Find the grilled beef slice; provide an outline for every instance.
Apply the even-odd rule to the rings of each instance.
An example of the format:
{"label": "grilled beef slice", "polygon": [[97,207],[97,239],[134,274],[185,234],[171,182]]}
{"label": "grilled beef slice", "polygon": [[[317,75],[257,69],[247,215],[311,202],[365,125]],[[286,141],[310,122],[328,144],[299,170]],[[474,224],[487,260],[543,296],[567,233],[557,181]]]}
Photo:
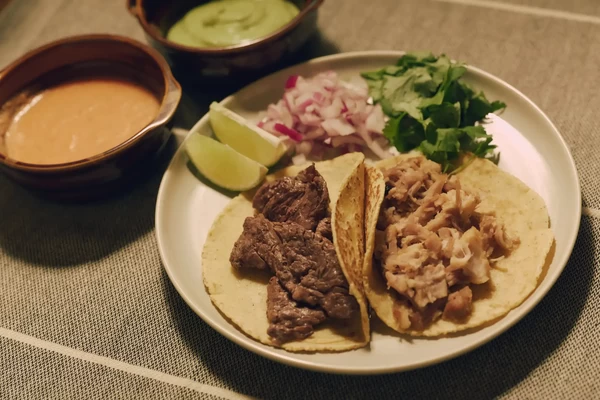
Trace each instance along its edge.
{"label": "grilled beef slice", "polygon": [[323,219],[318,223],[316,230],[316,233],[330,240],[331,241],[333,241],[332,234],[331,219],[332,218],[328,217]]}
{"label": "grilled beef slice", "polygon": [[235,244],[230,257],[231,264],[237,268],[269,269],[274,272],[283,287],[289,291],[293,300],[312,306],[321,306],[329,317],[343,319],[350,318],[357,305],[355,298],[348,293],[348,284],[339,264],[333,243],[327,238],[308,230],[297,224],[274,222],[269,221],[261,215],[246,218],[243,233]]}
{"label": "grilled beef slice", "polygon": [[306,338],[312,334],[315,326],[327,318],[344,319],[351,318],[358,308],[357,300],[349,294],[348,283],[341,269],[332,240],[331,219],[329,215],[329,196],[325,180],[312,165],[294,177],[286,177],[262,186],[255,195],[253,205],[259,212],[258,216],[246,218],[241,235],[235,244],[230,256],[230,261],[234,268],[268,270],[275,274],[270,281],[267,290],[267,315],[269,323],[268,333],[277,344]]}
{"label": "grilled beef slice", "polygon": [[269,220],[276,222],[294,222],[309,230],[314,231],[319,221],[328,215],[329,196],[325,180],[312,164],[295,177],[285,177],[263,185],[256,193],[253,200],[253,206]]}
{"label": "grilled beef slice", "polygon": [[248,218],[244,221],[244,231],[234,246],[229,259],[235,268],[271,269],[294,300],[313,306],[321,305],[329,317],[347,319],[357,307],[356,299],[348,293],[348,282],[340,266],[335,249],[330,240],[303,228],[299,224],[282,222],[272,222],[260,215]]}
{"label": "grilled beef slice", "polygon": [[270,324],[267,332],[273,339],[276,344],[281,344],[290,341],[303,339],[311,335],[314,331],[314,327],[325,320],[326,316],[322,310],[299,306],[295,301],[291,299],[290,294],[285,290],[281,286],[278,278],[274,276],[270,280],[267,287],[267,317]]}

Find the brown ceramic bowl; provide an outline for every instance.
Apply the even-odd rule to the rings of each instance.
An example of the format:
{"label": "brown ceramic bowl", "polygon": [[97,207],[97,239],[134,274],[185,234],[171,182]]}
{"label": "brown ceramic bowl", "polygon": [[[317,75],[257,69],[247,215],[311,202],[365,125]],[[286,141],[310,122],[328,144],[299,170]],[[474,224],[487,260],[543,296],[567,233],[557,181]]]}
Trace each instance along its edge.
{"label": "brown ceramic bowl", "polygon": [[247,81],[255,78],[262,74],[264,70],[287,58],[303,45],[316,30],[317,11],[324,0],[290,0],[298,6],[300,13],[288,24],[266,37],[241,45],[219,48],[198,48],[181,45],[167,40],[165,36],[169,28],[192,8],[207,1],[203,0],[179,0],[175,1],[153,0],[126,0],[129,10],[138,20],[150,44],[161,52],[169,62],[178,78],[209,83],[232,81]]}
{"label": "brown ceramic bowl", "polygon": [[103,153],[81,160],[62,164],[40,165],[25,163],[10,159],[5,155],[4,134],[8,123],[0,123],[0,167],[9,177],[29,188],[55,198],[87,198],[107,191],[123,182],[137,171],[149,168],[151,160],[165,147],[170,135],[168,125],[178,105],[181,95],[181,86],[172,76],[169,66],[157,51],[132,39],[110,35],[88,35],[72,37],[57,41],[34,50],[15,61],[0,72],[0,105],[21,91],[38,83],[75,77],[102,71],[135,81],[151,90],[161,103],[158,113],[152,122],[125,142]]}

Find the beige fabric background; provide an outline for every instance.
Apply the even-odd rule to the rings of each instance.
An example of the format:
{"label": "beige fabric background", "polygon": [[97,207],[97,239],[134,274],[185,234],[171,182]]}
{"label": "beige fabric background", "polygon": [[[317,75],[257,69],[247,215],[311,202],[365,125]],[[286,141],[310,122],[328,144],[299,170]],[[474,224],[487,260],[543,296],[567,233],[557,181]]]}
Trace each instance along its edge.
{"label": "beige fabric background", "polygon": [[[413,372],[377,377],[344,377],[307,372],[275,364],[236,346],[211,329],[182,302],[163,270],[156,246],[153,215],[157,190],[164,165],[125,192],[96,204],[63,206],[38,200],[0,175],[0,399],[159,398],[197,399],[236,398],[236,393],[268,399],[337,398],[341,399],[368,398],[481,399],[500,397],[514,399],[600,398],[600,271],[600,218],[600,169],[600,123],[596,116],[600,107],[600,2],[596,0],[371,0],[326,0],[320,15],[320,33],[307,47],[298,59],[336,52],[371,49],[426,49],[447,54],[480,67],[515,85],[549,114],[571,147],[582,179],[585,211],[578,241],[569,264],[551,292],[529,316],[505,334],[477,350],[447,363]],[[123,0],[15,0],[0,13],[0,68],[25,51],[59,37],[86,32],[113,32],[143,40],[143,34],[124,8]],[[177,118],[178,125],[189,128],[205,111],[211,95],[191,89]]]}

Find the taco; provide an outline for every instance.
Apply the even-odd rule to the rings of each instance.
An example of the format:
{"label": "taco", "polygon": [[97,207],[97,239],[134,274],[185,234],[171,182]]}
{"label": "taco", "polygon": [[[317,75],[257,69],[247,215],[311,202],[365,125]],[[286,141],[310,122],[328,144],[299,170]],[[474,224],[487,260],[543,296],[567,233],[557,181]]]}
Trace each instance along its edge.
{"label": "taco", "polygon": [[362,268],[364,257],[364,154],[352,153],[335,159],[306,166],[291,166],[268,177],[266,183],[254,192],[244,193],[231,200],[214,223],[207,238],[202,255],[204,284],[213,303],[223,315],[247,335],[262,343],[290,351],[317,352],[345,351],[365,346],[370,340],[369,317],[362,284]]}
{"label": "taco", "polygon": [[535,289],[547,263],[554,240],[545,203],[540,196],[515,177],[501,170],[487,159],[475,159],[454,176],[442,173],[439,165],[419,155],[408,154],[381,161],[374,167],[366,167],[366,248],[363,275],[365,291],[371,306],[381,320],[395,331],[416,336],[437,336],[483,326],[496,320],[521,304]]}

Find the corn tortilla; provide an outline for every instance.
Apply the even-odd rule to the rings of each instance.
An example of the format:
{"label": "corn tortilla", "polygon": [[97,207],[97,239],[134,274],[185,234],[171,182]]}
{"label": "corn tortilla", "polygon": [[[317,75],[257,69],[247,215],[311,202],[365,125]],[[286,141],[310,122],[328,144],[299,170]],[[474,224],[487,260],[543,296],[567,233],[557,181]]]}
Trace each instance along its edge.
{"label": "corn tortilla", "polygon": [[[328,321],[315,327],[315,332],[304,340],[285,343],[280,347],[290,352],[338,352],[363,347],[370,341],[370,330],[366,299],[362,287],[361,269],[364,257],[364,163],[364,154],[352,153],[329,161],[315,163],[316,168],[326,181],[330,197],[333,240],[341,267],[348,280],[350,293],[356,297],[360,310],[352,320],[344,322],[338,321]],[[239,195],[231,200],[215,221],[207,237],[202,256],[203,276],[205,287],[213,303],[223,315],[248,336],[266,345],[275,346],[266,332],[269,324],[267,318],[267,283],[270,275],[262,271],[235,271],[228,260],[234,244],[243,231],[243,223],[246,217],[254,215],[252,204],[253,191]],[[294,176],[308,166],[290,166],[266,178],[272,180],[286,176]]]}
{"label": "corn tortilla", "polygon": [[[426,336],[433,337],[479,327],[500,318],[521,304],[535,289],[546,264],[554,239],[553,233],[549,226],[549,218],[545,203],[541,197],[517,178],[501,170],[490,161],[478,158],[458,174],[462,188],[472,193],[476,193],[482,200],[476,211],[485,212],[493,212],[504,225],[507,233],[511,236],[520,238],[520,245],[507,257],[501,260],[492,268],[490,282],[483,285],[470,285],[473,290],[474,299],[471,316],[464,322],[460,323],[439,319],[422,331],[400,329],[394,314],[394,307],[407,307],[395,299],[379,269],[373,262],[374,239],[378,215],[384,196],[385,185],[382,174],[371,167],[367,167],[371,182],[366,187],[366,202],[367,208],[365,224],[367,242],[363,270],[363,277],[366,293],[371,306],[383,322],[391,328],[399,332],[415,336]],[[376,168],[385,169],[416,155],[401,155],[376,163]]]}

